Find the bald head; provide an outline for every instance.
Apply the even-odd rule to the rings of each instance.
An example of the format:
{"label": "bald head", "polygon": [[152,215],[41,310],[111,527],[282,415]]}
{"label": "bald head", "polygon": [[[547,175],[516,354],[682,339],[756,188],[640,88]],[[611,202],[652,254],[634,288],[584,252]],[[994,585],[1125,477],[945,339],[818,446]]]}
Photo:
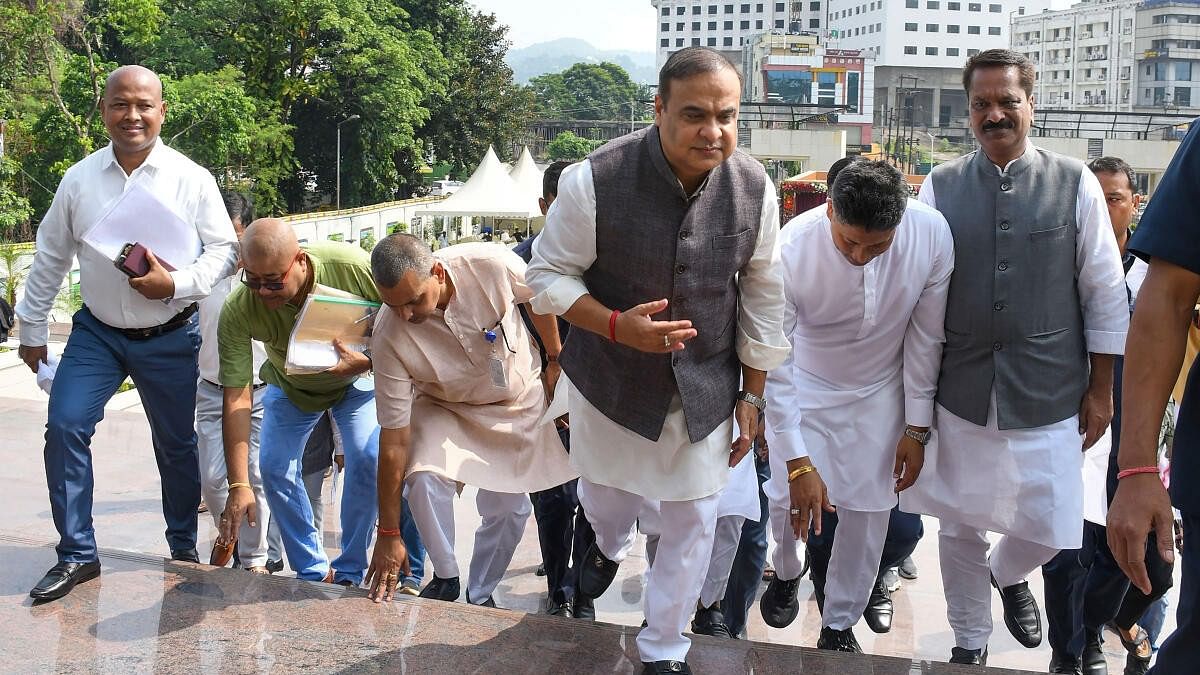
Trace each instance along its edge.
{"label": "bald head", "polygon": [[161,102],[163,89],[161,80],[154,71],[139,65],[127,65],[119,67],[110,73],[106,80],[104,94],[106,100],[113,93],[130,87],[153,92]]}
{"label": "bald head", "polygon": [[298,251],[299,245],[294,232],[290,225],[278,218],[262,218],[252,222],[246,230],[241,243],[242,255],[248,266],[257,267],[268,266],[272,263],[293,258]]}

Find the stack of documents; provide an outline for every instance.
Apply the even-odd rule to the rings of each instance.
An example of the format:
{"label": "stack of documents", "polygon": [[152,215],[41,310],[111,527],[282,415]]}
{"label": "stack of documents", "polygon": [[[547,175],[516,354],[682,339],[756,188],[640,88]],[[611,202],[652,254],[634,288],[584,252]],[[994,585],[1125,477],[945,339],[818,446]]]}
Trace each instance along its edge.
{"label": "stack of documents", "polygon": [[340,339],[345,347],[353,351],[361,352],[369,348],[371,330],[380,304],[346,292],[317,284],[307,299],[298,316],[290,338],[285,365],[285,373],[289,375],[319,373],[335,366],[339,360],[339,354],[333,344],[334,339]]}
{"label": "stack of documents", "polygon": [[109,207],[83,237],[83,241],[109,259],[115,261],[126,243],[139,243],[152,251],[156,258],[178,270],[191,264],[202,254],[202,243],[195,227],[184,220],[171,208],[138,182],[134,182]]}

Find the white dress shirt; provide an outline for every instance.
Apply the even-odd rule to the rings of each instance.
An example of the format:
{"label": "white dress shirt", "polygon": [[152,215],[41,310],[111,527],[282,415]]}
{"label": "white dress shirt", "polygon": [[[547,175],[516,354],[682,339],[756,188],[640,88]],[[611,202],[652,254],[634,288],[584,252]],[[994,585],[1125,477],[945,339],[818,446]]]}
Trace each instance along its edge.
{"label": "white dress shirt", "polygon": [[[993,385],[987,423],[983,427],[956,416],[939,404],[935,407],[935,434],[926,449],[925,466],[919,481],[900,495],[900,507],[907,512],[927,514],[974,528],[1006,534],[1049,547],[1063,549],[1081,546],[1084,495],[1082,478],[1083,456],[1078,414],[1039,428],[1000,430],[997,425],[996,392]],[[1083,170],[1076,191],[1076,280],[1087,348],[1090,353],[1122,354],[1129,318],[1125,276],[1101,186],[1092,171]],[[936,196],[932,181],[924,182],[918,199],[936,209]],[[1042,189],[1056,189],[1060,186],[1046,185]]]}
{"label": "white dress shirt", "polygon": [[[26,283],[24,297],[15,310],[22,322],[21,343],[30,346],[44,346],[48,339],[47,316],[76,255],[80,265],[80,288],[84,303],[99,321],[116,328],[145,328],[163,324],[194,301],[207,296],[216,281],[232,274],[236,261],[236,237],[215,181],[208,171],[164,144],[160,138],[141,166],[127,175],[118,163],[111,144],[89,155],[68,169],[38,230],[36,252]],[[199,258],[190,265],[170,273],[176,286],[172,301],[148,300],[129,286],[129,280],[110,259],[83,242],[84,235],[102,217],[112,203],[136,181],[177,212],[184,221],[194,224],[204,249]]]}
{"label": "white dress shirt", "polygon": [[[592,483],[621,489],[652,499],[679,501],[696,499],[715,494],[727,482],[730,441],[734,426],[732,416],[704,440],[691,444],[679,395],[672,399],[659,441],[651,441],[610,420],[571,386],[568,390],[572,438],[571,462]],[[532,307],[537,313],[561,315],[567,312],[581,296],[590,293],[581,276],[596,260],[596,198],[590,162],[586,160],[566,168],[560,178],[558,195],[549,212],[546,226],[533,245],[533,257],[527,271],[527,283],[535,291]],[[783,362],[789,351],[780,320],[783,298],[775,240],[778,229],[778,204],[773,184],[766,180],[756,250],[738,276],[739,297],[736,348],[741,363],[766,372]]]}
{"label": "white dress shirt", "polygon": [[[199,324],[202,341],[198,356],[198,361],[200,378],[214,384],[219,384],[219,362],[218,333],[220,313],[226,299],[240,275],[236,273],[215,283],[210,294],[198,303]],[[253,374],[253,385],[259,385],[262,381],[259,375],[261,367],[266,360],[265,348],[259,340],[252,340]]]}
{"label": "white dress shirt", "polygon": [[778,239],[785,287],[784,328],[792,343],[791,358],[769,373],[767,420],[773,478],[767,490],[769,497],[786,494],[786,461],[809,456],[828,486],[834,504],[857,510],[878,511],[895,506],[893,467],[896,447],[905,425],[931,426],[944,334],[944,319],[949,282],[954,264],[953,239],[948,225],[939,212],[910,199],[888,250],[861,267],[850,263],[836,247],[824,204],[809,210],[786,224]]}

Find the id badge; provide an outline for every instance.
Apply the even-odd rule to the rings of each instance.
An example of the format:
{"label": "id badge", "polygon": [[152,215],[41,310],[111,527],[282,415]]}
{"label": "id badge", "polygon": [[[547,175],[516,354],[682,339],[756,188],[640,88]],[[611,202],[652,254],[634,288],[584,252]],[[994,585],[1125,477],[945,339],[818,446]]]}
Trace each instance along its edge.
{"label": "id badge", "polygon": [[497,355],[496,344],[495,346],[497,336],[494,330],[488,329],[484,331],[485,340],[491,345],[491,349],[488,361],[488,366],[493,385],[499,388],[507,389],[507,380],[503,362]]}
{"label": "id badge", "polygon": [[499,388],[507,389],[507,380],[503,362],[499,359],[494,350],[488,360],[489,369],[493,385]]}

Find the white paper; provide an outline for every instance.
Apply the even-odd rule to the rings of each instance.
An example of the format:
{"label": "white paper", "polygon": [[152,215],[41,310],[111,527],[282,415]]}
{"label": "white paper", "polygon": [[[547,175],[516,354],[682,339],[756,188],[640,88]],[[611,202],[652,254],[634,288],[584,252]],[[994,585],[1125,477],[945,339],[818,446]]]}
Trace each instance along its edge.
{"label": "white paper", "polygon": [[185,221],[172,209],[136,181],[111,205],[107,211],[84,235],[82,240],[110,260],[115,260],[126,243],[139,243],[149,249],[160,260],[165,261],[178,270],[190,265],[201,255],[203,246],[195,227]]}
{"label": "white paper", "polygon": [[[328,292],[334,290],[317,284],[298,315],[290,337],[285,364],[285,374],[311,374],[324,371],[335,366],[339,360],[339,355],[333,343],[335,338],[340,338],[348,350],[361,352],[369,348],[370,334],[379,305],[344,291]],[[337,299],[351,301],[342,304]]]}
{"label": "white paper", "polygon": [[561,373],[556,385],[553,397],[547,409],[539,420],[538,425],[549,424],[553,424],[556,419],[564,415],[568,414],[568,389],[567,385],[568,379],[565,373]]}
{"label": "white paper", "polygon": [[50,394],[54,378],[56,374],[56,370],[59,359],[57,355],[47,352],[47,362],[39,362],[36,377],[36,383],[45,393]]}
{"label": "white paper", "polygon": [[1085,520],[1100,525],[1105,525],[1108,505],[1107,494],[1107,481],[1109,458],[1112,440],[1110,427],[1094,446],[1084,453],[1082,475],[1083,475],[1084,499],[1083,511]]}

